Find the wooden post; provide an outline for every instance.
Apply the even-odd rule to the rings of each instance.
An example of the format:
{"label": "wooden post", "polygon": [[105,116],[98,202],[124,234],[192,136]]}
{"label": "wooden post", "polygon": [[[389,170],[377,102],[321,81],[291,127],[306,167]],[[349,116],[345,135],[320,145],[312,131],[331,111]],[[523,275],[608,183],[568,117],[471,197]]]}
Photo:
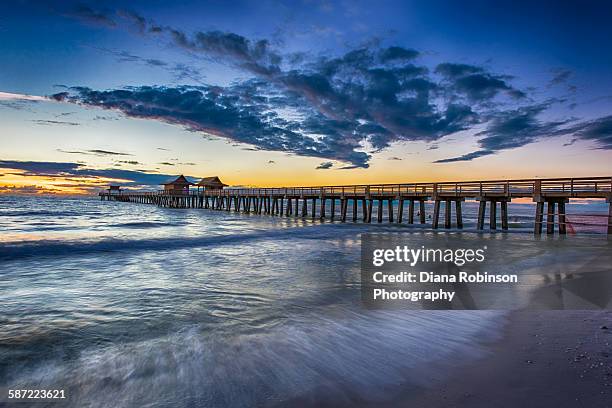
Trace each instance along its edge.
{"label": "wooden post", "polygon": [[346,222],[347,208],[348,199],[344,198],[341,198],[341,222]]}
{"label": "wooden post", "polygon": [[456,212],[456,216],[457,228],[462,229],[463,227],[462,213],[462,209],[461,200],[456,200],[455,202]]}
{"label": "wooden post", "polygon": [[612,198],[610,198],[609,200],[608,198],[609,205],[608,224],[607,233],[608,235],[612,235]]}
{"label": "wooden post", "polygon": [[331,220],[334,220],[335,216],[335,205],[336,199],[334,198],[331,199],[330,217]]}
{"label": "wooden post", "polygon": [[367,220],[367,202],[365,198],[363,199],[362,200],[362,219],[365,223]]}
{"label": "wooden post", "polygon": [[445,203],[445,229],[450,229],[451,227],[451,202],[450,200],[446,200]]}
{"label": "wooden post", "polygon": [[414,212],[415,208],[414,203],[414,199],[410,199],[409,204],[409,205],[408,224],[414,224]]}
{"label": "wooden post", "polygon": [[496,224],[497,218],[496,214],[497,206],[497,202],[495,201],[490,201],[490,230],[496,230],[497,226],[497,222]]}
{"label": "wooden post", "polygon": [[404,199],[400,197],[399,199],[398,206],[398,216],[397,220],[398,224],[400,224],[402,223],[403,213]]}
{"label": "wooden post", "polygon": [[439,214],[441,202],[438,198],[434,202],[434,213],[432,223],[432,227],[433,229],[437,229],[438,228],[439,218]]}
{"label": "wooden post", "polygon": [[535,222],[533,226],[533,233],[537,235],[543,234],[542,233],[542,224],[544,220],[544,201],[538,201],[536,204],[536,217]]}
{"label": "wooden post", "polygon": [[382,222],[383,204],[383,200],[381,199],[378,200],[377,213],[377,219],[378,223],[380,223]]}
{"label": "wooden post", "polygon": [[322,219],[326,218],[325,217],[326,209],[326,199],[327,198],[323,197],[321,199],[320,217]]}
{"label": "wooden post", "polygon": [[356,222],[357,220],[357,213],[358,207],[357,209],[358,203],[357,197],[356,199],[355,197],[353,200],[353,222]]}
{"label": "wooden post", "polygon": [[477,229],[479,230],[483,230],[484,228],[484,222],[486,207],[486,202],[483,198],[479,203],[478,219],[477,224]]}
{"label": "wooden post", "polygon": [[425,211],[425,202],[423,199],[419,201],[420,222],[421,224],[425,224],[426,220]]}
{"label": "wooden post", "polygon": [[287,199],[286,216],[292,215],[292,199],[290,198]]}
{"label": "wooden post", "polygon": [[280,206],[279,215],[284,215],[284,197],[281,197],[279,198],[280,202]]}
{"label": "wooden post", "polygon": [[547,218],[547,234],[554,234],[554,222],[555,202],[553,201],[548,201]]}
{"label": "wooden post", "polygon": [[374,200],[370,198],[368,201],[368,208],[367,223],[371,223],[373,206],[373,202]]}
{"label": "wooden post", "polygon": [[558,214],[559,230],[559,234],[565,235],[567,231],[566,228],[566,223],[565,202],[565,198],[564,200],[563,198],[559,200],[558,207]]}
{"label": "wooden post", "polygon": [[388,216],[389,222],[393,222],[393,201],[394,200],[390,199],[388,201]]}
{"label": "wooden post", "polygon": [[308,199],[304,198],[302,200],[302,218],[303,218],[307,216],[307,200]]}
{"label": "wooden post", "polygon": [[501,208],[501,220],[502,230],[508,231],[508,204],[506,200],[502,200],[500,204]]}

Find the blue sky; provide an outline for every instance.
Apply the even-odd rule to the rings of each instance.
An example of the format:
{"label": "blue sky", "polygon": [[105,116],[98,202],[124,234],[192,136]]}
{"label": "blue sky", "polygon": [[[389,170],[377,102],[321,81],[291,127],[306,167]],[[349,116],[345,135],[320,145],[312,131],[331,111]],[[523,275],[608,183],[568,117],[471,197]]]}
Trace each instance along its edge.
{"label": "blue sky", "polygon": [[[341,182],[423,181],[427,178],[473,178],[489,167],[494,177],[560,176],[609,174],[612,143],[612,54],[610,50],[612,6],[609,2],[492,2],[480,1],[376,2],[295,1],[224,2],[162,1],[53,2],[21,1],[0,4],[0,91],[3,149],[0,160],[13,176],[0,178],[1,183],[18,187],[42,183],[44,172],[19,162],[49,163],[56,177],[42,184],[51,190],[57,178],[80,177],[78,185],[107,182],[101,175],[116,178],[118,169],[134,172],[119,179],[135,185],[148,184],[151,172],[165,176],[180,172],[201,177],[217,171],[233,184],[333,184]],[[86,153],[96,150],[127,154],[131,160],[120,160],[121,156]],[[25,94],[45,97],[37,102],[20,96]],[[73,164],[58,172],[56,162]]]}

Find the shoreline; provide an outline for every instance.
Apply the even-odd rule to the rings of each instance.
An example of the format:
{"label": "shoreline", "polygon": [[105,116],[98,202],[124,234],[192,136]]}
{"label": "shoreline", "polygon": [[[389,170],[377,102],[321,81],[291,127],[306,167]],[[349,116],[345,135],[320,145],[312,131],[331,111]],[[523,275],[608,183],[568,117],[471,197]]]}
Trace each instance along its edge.
{"label": "shoreline", "polygon": [[612,407],[612,311],[521,311],[513,312],[508,318],[501,339],[482,346],[488,354],[478,360],[456,366],[449,363],[451,373],[435,385],[406,393],[395,401],[394,406],[433,407],[561,407],[567,406]]}

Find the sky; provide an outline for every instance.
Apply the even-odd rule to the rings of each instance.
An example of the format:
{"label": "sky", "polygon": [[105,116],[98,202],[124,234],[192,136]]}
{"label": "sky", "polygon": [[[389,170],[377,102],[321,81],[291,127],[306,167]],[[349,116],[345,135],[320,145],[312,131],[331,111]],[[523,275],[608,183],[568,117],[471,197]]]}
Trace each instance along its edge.
{"label": "sky", "polygon": [[612,174],[612,47],[612,3],[604,1],[559,2],[483,1],[382,1],[377,3],[354,1],[151,1],[7,1],[0,4],[0,194],[93,194],[111,182],[135,189],[156,189],[161,182],[179,174],[194,178],[216,175],[232,186],[295,186],[551,177],[608,176]]}

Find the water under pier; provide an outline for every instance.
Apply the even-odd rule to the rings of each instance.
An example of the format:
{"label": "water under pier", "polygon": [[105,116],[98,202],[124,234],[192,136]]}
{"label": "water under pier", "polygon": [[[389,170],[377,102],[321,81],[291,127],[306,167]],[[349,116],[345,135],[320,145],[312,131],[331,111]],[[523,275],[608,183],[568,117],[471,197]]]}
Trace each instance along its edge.
{"label": "water under pier", "polygon": [[[430,222],[433,229],[463,228],[462,203],[467,199],[479,201],[477,229],[484,231],[486,214],[488,213],[488,230],[498,230],[498,221],[502,230],[508,230],[508,203],[515,199],[530,199],[535,203],[534,234],[542,234],[545,225],[547,234],[554,234],[556,225],[559,234],[567,234],[565,205],[571,199],[605,199],[609,206],[607,233],[612,235],[612,177],[589,177],[585,178],[565,178],[419,183],[273,188],[230,188],[200,191],[114,192],[110,191],[99,193],[102,200],[143,203],[174,208],[197,208],[291,217],[313,218],[371,223],[376,202],[375,222],[381,223],[385,218],[389,222],[413,224],[426,224],[425,202],[433,202],[433,212]],[[440,223],[442,203],[444,207],[443,225]]]}

